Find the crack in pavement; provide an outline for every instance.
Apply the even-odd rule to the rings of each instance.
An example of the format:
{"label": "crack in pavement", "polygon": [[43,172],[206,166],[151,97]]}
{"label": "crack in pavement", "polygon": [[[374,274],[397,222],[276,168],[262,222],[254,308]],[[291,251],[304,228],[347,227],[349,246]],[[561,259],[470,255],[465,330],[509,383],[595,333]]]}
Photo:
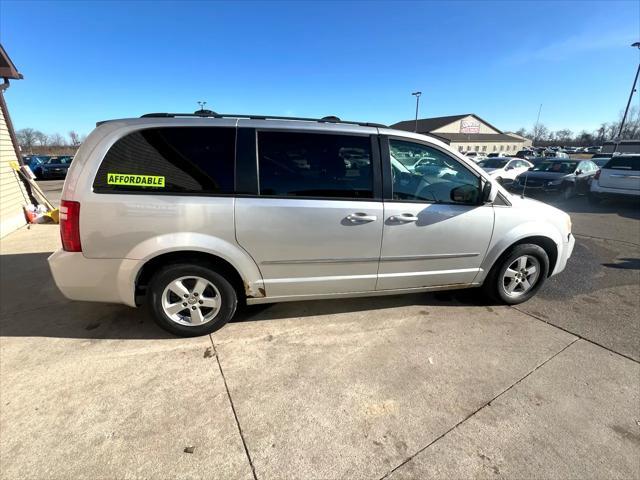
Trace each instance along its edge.
{"label": "crack in pavement", "polygon": [[610,352],[620,356],[624,358],[640,364],[640,362],[634,358],[623,353],[618,352],[609,347],[608,347],[574,332],[552,323],[544,319],[522,309],[514,305],[510,307],[517,311],[533,318],[553,327],[575,336],[580,339],[604,349]]}
{"label": "crack in pavement", "polygon": [[588,235],[576,233],[577,232],[573,232],[574,237],[579,237],[593,239],[622,243],[633,246],[640,247],[640,244],[635,243],[624,240],[602,237]]}
{"label": "crack in pavement", "polygon": [[219,356],[211,334],[209,336],[218,367],[223,380],[223,381],[227,395],[241,439],[245,453],[251,469],[254,480],[257,480],[257,477],[254,465],[245,440],[244,434],[240,425],[238,417],[223,370],[221,364]]}
{"label": "crack in pavement", "polygon": [[379,480],[383,480],[387,478],[396,471],[408,463],[417,456],[471,418],[490,404],[527,378],[550,361],[559,355],[572,345],[582,339],[576,336],[577,337],[560,350],[538,365],[521,378],[499,393],[491,399],[472,412],[449,429],[422,448],[417,451],[384,475]]}

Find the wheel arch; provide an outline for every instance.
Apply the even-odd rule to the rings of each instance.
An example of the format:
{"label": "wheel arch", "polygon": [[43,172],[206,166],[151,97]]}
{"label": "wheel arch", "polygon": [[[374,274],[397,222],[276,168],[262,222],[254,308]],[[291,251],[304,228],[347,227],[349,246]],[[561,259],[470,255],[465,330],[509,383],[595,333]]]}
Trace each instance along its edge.
{"label": "wheel arch", "polygon": [[237,268],[227,260],[217,255],[207,252],[192,250],[179,250],[160,254],[149,259],[142,265],[137,274],[135,280],[135,291],[136,303],[140,304],[139,299],[146,295],[146,290],[153,276],[162,268],[168,265],[189,263],[209,267],[227,278],[237,292],[239,300],[255,296],[248,282],[242,276]]}
{"label": "wheel arch", "polygon": [[483,266],[483,275],[474,281],[480,283],[484,281],[496,265],[516,246],[524,244],[532,244],[537,245],[545,251],[549,259],[549,268],[547,274],[547,278],[551,276],[558,261],[559,251],[558,241],[547,235],[535,234],[529,234],[507,243],[501,245],[485,258],[485,262]]}

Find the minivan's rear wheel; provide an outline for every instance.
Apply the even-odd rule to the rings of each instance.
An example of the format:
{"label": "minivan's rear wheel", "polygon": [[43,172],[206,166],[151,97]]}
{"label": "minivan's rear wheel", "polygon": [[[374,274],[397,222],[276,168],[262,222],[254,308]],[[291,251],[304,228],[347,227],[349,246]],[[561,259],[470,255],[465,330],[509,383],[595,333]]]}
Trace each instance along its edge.
{"label": "minivan's rear wheel", "polygon": [[232,285],[223,277],[213,270],[199,265],[183,264],[176,264],[165,267],[154,276],[150,283],[147,296],[149,305],[155,321],[160,326],[171,333],[182,336],[198,336],[208,334],[220,328],[232,318],[235,312],[237,304],[237,295]]}
{"label": "minivan's rear wheel", "polygon": [[485,281],[484,288],[491,297],[508,304],[518,304],[524,302],[536,294],[546,280],[549,268],[548,254],[539,246],[534,244],[522,244],[515,247],[506,254],[496,263]]}

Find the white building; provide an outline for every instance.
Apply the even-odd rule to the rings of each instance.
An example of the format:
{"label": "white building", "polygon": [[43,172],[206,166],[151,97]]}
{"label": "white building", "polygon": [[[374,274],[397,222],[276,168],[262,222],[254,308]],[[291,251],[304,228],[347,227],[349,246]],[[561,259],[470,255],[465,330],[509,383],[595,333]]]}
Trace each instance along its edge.
{"label": "white building", "polygon": [[[429,135],[439,139],[461,152],[475,151],[487,154],[494,152],[504,152],[508,154],[514,154],[526,146],[531,146],[531,140],[512,133],[505,133],[474,114],[463,114],[450,116],[421,119],[417,120],[417,133]],[[392,128],[408,131],[416,131],[416,120],[407,120],[393,124]]]}

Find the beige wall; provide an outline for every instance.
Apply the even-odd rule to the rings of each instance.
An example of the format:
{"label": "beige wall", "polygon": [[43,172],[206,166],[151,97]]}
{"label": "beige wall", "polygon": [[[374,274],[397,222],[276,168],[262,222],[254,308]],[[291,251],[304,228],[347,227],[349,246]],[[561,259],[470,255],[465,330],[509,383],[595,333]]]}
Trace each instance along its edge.
{"label": "beige wall", "polygon": [[23,211],[23,205],[29,203],[28,197],[21,182],[18,178],[16,173],[10,166],[10,161],[17,161],[16,155],[7,126],[5,119],[5,114],[0,107],[0,237],[3,237],[26,223],[25,217]]}
{"label": "beige wall", "polygon": [[461,133],[461,125],[463,121],[471,121],[478,122],[480,127],[479,132],[475,133],[487,134],[496,133],[502,133],[497,131],[475,117],[471,115],[468,116],[463,118],[452,123],[439,128],[432,131],[431,133],[437,134],[438,133]]}
{"label": "beige wall", "polygon": [[[524,146],[524,142],[514,139],[514,142],[453,142],[449,145],[458,152],[462,146],[464,151],[472,150],[487,154],[494,152],[498,152],[502,151],[506,154],[514,154]],[[475,148],[479,146],[479,150]]]}

